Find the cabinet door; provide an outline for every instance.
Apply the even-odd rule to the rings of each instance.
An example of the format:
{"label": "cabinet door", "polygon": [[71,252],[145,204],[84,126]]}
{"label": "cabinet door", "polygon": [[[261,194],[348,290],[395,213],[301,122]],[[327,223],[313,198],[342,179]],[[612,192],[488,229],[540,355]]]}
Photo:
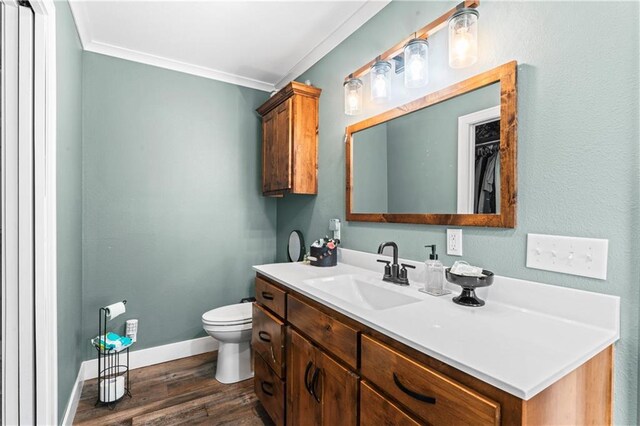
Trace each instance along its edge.
{"label": "cabinet door", "polygon": [[280,191],[290,190],[292,185],[291,181],[292,173],[292,128],[291,99],[288,99],[266,115],[263,119],[263,192]]}
{"label": "cabinet door", "polygon": [[292,426],[299,425],[322,425],[321,412],[321,406],[310,391],[314,373],[318,370],[317,359],[317,349],[307,340],[291,329],[290,334],[290,341],[288,349],[288,362],[287,367],[288,371],[287,386],[287,424]]}
{"label": "cabinet door", "polygon": [[358,377],[353,373],[337,363],[328,355],[318,349],[318,361],[320,372],[317,379],[312,383],[313,389],[313,394],[317,395],[322,408],[322,424],[327,426],[356,425],[357,419]]}

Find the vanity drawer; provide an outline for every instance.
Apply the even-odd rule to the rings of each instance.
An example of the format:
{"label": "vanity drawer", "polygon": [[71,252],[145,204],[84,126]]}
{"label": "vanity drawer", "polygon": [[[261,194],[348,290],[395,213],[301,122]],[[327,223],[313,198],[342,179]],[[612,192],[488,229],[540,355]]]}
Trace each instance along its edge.
{"label": "vanity drawer", "polygon": [[259,305],[254,303],[253,308],[252,343],[253,349],[262,357],[278,376],[284,377],[284,354],[286,338],[285,326],[284,323]]}
{"label": "vanity drawer", "polygon": [[363,335],[361,345],[361,372],[363,377],[376,385],[430,424],[455,424],[498,425],[500,421],[500,405],[493,401],[436,371],[415,362],[391,348],[368,337]]}
{"label": "vanity drawer", "polygon": [[357,369],[358,331],[346,325],[326,314],[289,294],[288,298],[287,313],[289,322],[320,345],[335,355],[354,369]]}
{"label": "vanity drawer", "polygon": [[282,290],[266,281],[262,277],[257,276],[255,281],[256,299],[258,302],[269,309],[281,318],[286,318],[286,293]]}
{"label": "vanity drawer", "polygon": [[370,387],[364,382],[361,383],[360,404],[360,426],[367,426],[369,425],[374,426],[382,425],[387,426],[419,426],[420,424],[411,418],[392,402],[385,398]]}
{"label": "vanity drawer", "polygon": [[256,395],[271,418],[276,425],[284,425],[285,403],[285,383],[270,369],[265,361],[257,352],[254,356],[254,386]]}

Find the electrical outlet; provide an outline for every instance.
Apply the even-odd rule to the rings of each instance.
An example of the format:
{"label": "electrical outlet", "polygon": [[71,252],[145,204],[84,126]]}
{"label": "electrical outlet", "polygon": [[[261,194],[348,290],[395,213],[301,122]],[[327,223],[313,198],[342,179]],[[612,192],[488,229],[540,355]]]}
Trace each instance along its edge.
{"label": "electrical outlet", "polygon": [[535,234],[527,234],[527,256],[526,267],[595,278],[605,280],[607,275],[608,240],[602,239],[571,237]]}
{"label": "electrical outlet", "polygon": [[462,229],[447,229],[447,254],[455,256],[462,256],[463,252],[462,247]]}

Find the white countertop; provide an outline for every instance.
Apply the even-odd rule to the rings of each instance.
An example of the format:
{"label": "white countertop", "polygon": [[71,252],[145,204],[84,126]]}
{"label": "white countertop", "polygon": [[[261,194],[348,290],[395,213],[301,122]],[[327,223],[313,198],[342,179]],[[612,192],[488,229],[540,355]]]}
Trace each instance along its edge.
{"label": "white countertop", "polygon": [[[486,301],[486,305],[479,308],[459,306],[451,301],[452,295],[435,297],[417,291],[422,287],[424,267],[420,262],[401,260],[419,267],[415,271],[410,270],[411,287],[403,287],[381,281],[382,265],[374,261],[382,256],[349,250],[340,249],[338,266],[323,268],[297,263],[283,263],[254,266],[254,270],[271,279],[409,346],[524,400],[528,400],[564,376],[619,339],[619,301],[618,297],[496,276],[492,287],[477,290],[479,297]],[[419,302],[382,310],[371,310],[347,302],[304,282],[310,279],[335,276],[346,274],[357,274],[380,280],[380,285],[422,300]],[[459,293],[459,287],[450,286],[454,293]]]}

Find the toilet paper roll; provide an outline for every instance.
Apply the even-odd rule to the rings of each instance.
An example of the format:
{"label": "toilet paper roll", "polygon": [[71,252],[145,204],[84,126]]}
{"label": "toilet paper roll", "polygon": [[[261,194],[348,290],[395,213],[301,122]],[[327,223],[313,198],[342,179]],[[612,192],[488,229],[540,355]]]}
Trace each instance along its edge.
{"label": "toilet paper roll", "polygon": [[107,315],[109,320],[112,320],[122,314],[126,312],[125,304],[123,302],[119,302],[106,306],[105,308],[107,311]]}

